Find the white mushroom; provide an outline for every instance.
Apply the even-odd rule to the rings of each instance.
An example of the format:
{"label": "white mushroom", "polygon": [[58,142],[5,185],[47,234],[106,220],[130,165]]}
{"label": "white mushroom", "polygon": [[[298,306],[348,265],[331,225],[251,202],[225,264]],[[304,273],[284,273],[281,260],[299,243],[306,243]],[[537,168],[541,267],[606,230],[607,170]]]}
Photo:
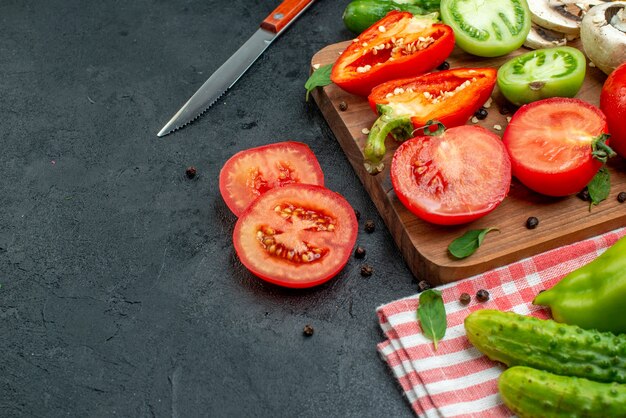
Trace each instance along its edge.
{"label": "white mushroom", "polygon": [[523,45],[528,48],[533,49],[551,48],[553,47],[566,45],[567,41],[565,35],[539,26],[533,23],[530,31]]}
{"label": "white mushroom", "polygon": [[581,30],[581,35],[584,51],[592,62],[600,69],[607,74],[611,73],[617,66],[626,61],[626,1],[616,1],[593,7],[586,15],[583,20]]}
{"label": "white mushroom", "polygon": [[606,3],[602,0],[527,0],[531,14],[531,18],[532,22],[544,28],[565,34],[570,40],[579,37],[581,21],[585,13],[593,6]]}

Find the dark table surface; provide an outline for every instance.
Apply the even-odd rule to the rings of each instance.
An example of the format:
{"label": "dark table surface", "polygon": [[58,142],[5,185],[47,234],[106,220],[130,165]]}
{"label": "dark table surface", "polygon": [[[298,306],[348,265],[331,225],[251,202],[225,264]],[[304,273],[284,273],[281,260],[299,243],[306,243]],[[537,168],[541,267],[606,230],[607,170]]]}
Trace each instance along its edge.
{"label": "dark table surface", "polygon": [[[325,45],[352,38],[340,19],[347,1],[319,0],[274,43],[235,86],[197,122],[161,140],[155,134],[196,89],[254,32],[279,1],[145,0],[1,0],[0,5],[0,138],[1,142],[0,255],[0,416],[67,416],[174,416],[350,417],[411,416],[411,411],[385,363],[378,356],[375,345],[383,339],[375,314],[376,306],[416,292],[417,279],[410,274],[392,239],[314,102],[305,103],[304,88],[312,55]],[[340,193],[362,214],[358,243],[367,249],[366,261],[352,259],[334,280],[311,290],[293,291],[266,284],[247,271],[236,258],[231,236],[236,219],[224,204],[217,187],[220,168],[238,150],[285,140],[299,140],[309,145],[319,159],[329,188]],[[364,261],[374,266],[374,274],[366,279],[359,274]],[[376,221],[376,232],[367,235],[362,228],[367,218]],[[191,181],[184,176],[187,166],[196,166],[199,175]],[[315,334],[307,339],[302,332],[306,323],[314,326]]]}

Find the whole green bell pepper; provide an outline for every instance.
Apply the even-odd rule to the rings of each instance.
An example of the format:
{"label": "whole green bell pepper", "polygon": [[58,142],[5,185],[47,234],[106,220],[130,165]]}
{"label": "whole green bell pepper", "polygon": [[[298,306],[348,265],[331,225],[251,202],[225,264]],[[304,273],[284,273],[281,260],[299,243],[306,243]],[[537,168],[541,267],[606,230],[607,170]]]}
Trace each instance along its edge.
{"label": "whole green bell pepper", "polygon": [[617,334],[626,333],[626,237],[623,237],[593,261],[570,273],[549,290],[539,293],[534,300],[532,304],[550,307],[553,317],[556,321],[579,326],[586,329],[595,329],[601,331],[609,331]]}
{"label": "whole green bell pepper", "polygon": [[[346,27],[351,31],[358,34],[362,32],[384,17],[388,13],[393,10],[405,11],[417,15],[424,15],[438,10],[439,6],[440,0],[354,0],[347,5],[343,15],[343,21]],[[438,13],[432,16],[435,21],[438,17]]]}

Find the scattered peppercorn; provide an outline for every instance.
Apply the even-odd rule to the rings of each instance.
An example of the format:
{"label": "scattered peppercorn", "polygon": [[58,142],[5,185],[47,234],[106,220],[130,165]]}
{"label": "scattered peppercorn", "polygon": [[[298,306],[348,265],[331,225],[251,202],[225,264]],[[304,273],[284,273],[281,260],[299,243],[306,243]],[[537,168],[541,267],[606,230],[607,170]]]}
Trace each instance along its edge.
{"label": "scattered peppercorn", "polygon": [[431,289],[432,286],[427,281],[423,280],[421,280],[418,284],[418,293]]}
{"label": "scattered peppercorn", "polygon": [[484,107],[480,107],[474,114],[474,116],[479,120],[483,120],[488,116],[488,112]]}
{"label": "scattered peppercorn", "polygon": [[467,293],[462,293],[459,300],[461,304],[466,305],[468,305],[471,301],[471,296]]}
{"label": "scattered peppercorn", "polygon": [[196,168],[193,166],[191,166],[186,169],[186,175],[189,179],[193,179],[196,176],[197,172]]}
{"label": "scattered peppercorn", "polygon": [[439,70],[448,70],[450,68],[450,64],[446,61],[445,61],[436,68]]}
{"label": "scattered peppercorn", "polygon": [[531,216],[526,221],[526,228],[529,229],[534,229],[538,226],[539,222],[538,218]]}
{"label": "scattered peppercorn", "polygon": [[362,247],[361,246],[357,246],[357,247],[354,254],[355,258],[360,259],[364,258],[366,254],[366,250]]}
{"label": "scattered peppercorn", "polygon": [[577,195],[577,197],[584,201],[590,201],[590,196],[587,188],[582,189]]}
{"label": "scattered peppercorn", "polygon": [[356,219],[359,220],[361,216],[361,214],[359,210],[355,209],[354,211],[355,213]]}
{"label": "scattered peppercorn", "polygon": [[488,301],[490,297],[489,292],[483,289],[481,289],[476,293],[476,297],[479,302],[484,302]]}
{"label": "scattered peppercorn", "polygon": [[368,277],[372,275],[373,273],[373,268],[369,265],[365,264],[367,265],[362,266],[361,271],[361,275],[365,277]]}
{"label": "scattered peppercorn", "polygon": [[303,329],[303,334],[308,337],[312,336],[314,333],[314,328],[310,325],[305,325]]}
{"label": "scattered peppercorn", "polygon": [[619,203],[623,203],[626,202],[626,192],[619,192],[617,196],[617,200]]}
{"label": "scattered peppercorn", "polygon": [[348,108],[348,106],[346,102],[343,101],[339,103],[339,109],[342,111],[346,111]]}
{"label": "scattered peppercorn", "polygon": [[374,232],[375,228],[375,224],[373,220],[367,220],[364,226],[365,232],[370,233]]}
{"label": "scattered peppercorn", "polygon": [[503,115],[505,115],[513,113],[512,110],[511,106],[505,103],[499,106],[499,113]]}

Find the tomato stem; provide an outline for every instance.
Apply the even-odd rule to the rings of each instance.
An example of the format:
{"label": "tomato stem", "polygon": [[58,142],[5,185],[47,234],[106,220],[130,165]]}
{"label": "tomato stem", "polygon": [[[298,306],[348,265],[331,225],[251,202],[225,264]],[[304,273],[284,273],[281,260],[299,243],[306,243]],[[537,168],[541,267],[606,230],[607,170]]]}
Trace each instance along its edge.
{"label": "tomato stem", "polygon": [[610,138],[610,134],[603,133],[597,137],[592,141],[592,156],[597,160],[603,163],[607,162],[608,158],[616,156],[616,154],[610,146],[605,142]]}
{"label": "tomato stem", "polygon": [[368,173],[374,175],[379,173],[383,170],[384,166],[382,162],[386,152],[385,141],[388,135],[392,134],[395,139],[399,141],[403,141],[413,136],[413,126],[411,120],[410,115],[404,115],[398,116],[394,115],[393,110],[390,106],[379,106],[378,109],[381,115],[374,123],[370,131],[364,151],[365,159],[364,165]]}

